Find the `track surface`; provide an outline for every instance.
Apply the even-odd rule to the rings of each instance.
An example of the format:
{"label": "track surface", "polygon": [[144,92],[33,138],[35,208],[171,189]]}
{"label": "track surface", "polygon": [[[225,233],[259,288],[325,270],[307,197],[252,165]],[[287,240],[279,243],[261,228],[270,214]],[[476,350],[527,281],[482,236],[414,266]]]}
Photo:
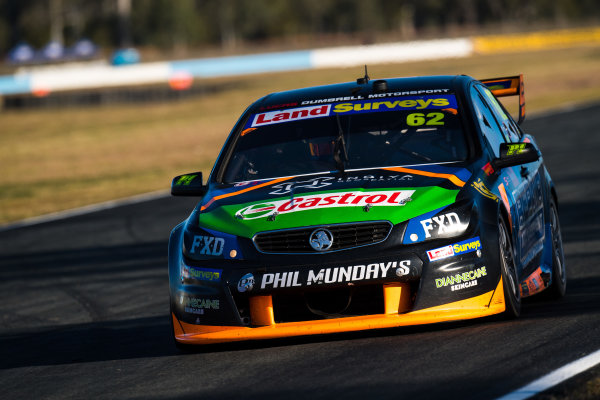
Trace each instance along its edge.
{"label": "track surface", "polygon": [[188,215],[194,199],[166,198],[0,233],[0,382],[2,399],[43,398],[147,399],[290,398],[435,398],[492,399],[509,392],[569,362],[600,348],[600,174],[597,167],[600,150],[600,105],[526,122],[525,129],[536,136],[558,189],[569,280],[566,298],[553,303],[534,299],[525,302],[522,317],[514,322],[492,319],[439,325],[210,347],[197,354],[179,354],[172,344],[169,331],[166,256],[169,230]]}

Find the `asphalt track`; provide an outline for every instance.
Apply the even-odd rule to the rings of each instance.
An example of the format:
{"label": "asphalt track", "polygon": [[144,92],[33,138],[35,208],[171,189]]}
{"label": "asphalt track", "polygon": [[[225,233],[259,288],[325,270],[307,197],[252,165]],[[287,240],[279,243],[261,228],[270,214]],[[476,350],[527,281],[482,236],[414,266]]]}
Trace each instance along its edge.
{"label": "asphalt track", "polygon": [[4,399],[46,399],[65,398],[132,399],[310,398],[489,399],[499,397],[600,348],[600,173],[597,167],[600,153],[600,104],[582,109],[536,118],[526,123],[525,129],[536,136],[558,189],[569,279],[566,297],[560,301],[526,300],[521,318],[512,322],[496,318],[438,325],[208,347],[195,354],[179,354],[172,344],[169,330],[166,258],[168,233],[173,226],[187,216],[195,200],[183,198],[164,198],[0,232],[0,397]]}

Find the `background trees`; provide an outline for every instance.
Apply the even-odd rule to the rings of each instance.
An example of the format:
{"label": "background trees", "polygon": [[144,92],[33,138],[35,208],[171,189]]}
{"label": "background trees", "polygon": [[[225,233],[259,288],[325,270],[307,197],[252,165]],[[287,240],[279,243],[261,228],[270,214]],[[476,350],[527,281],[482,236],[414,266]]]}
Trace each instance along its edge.
{"label": "background trees", "polygon": [[91,39],[102,47],[112,48],[130,45],[155,48],[183,53],[191,49],[220,48],[226,51],[239,51],[249,44],[263,43],[274,40],[294,43],[297,47],[319,45],[325,38],[329,41],[343,37],[366,43],[376,41],[382,34],[399,40],[438,34],[454,35],[477,30],[527,30],[535,26],[572,26],[581,23],[598,23],[600,19],[600,2],[593,0],[368,0],[113,0],[0,0],[0,56],[20,42],[25,41],[39,49],[51,39],[61,41],[67,46],[84,37]]}

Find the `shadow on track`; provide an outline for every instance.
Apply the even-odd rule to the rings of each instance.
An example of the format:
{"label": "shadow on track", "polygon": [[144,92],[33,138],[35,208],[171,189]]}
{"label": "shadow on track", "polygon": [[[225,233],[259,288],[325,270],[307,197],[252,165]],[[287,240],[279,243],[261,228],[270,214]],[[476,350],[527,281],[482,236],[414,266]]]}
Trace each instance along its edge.
{"label": "shadow on track", "polygon": [[[95,323],[71,325],[54,329],[0,336],[0,369],[6,369],[30,366],[55,365],[127,359],[160,357],[189,354],[219,353],[318,343],[352,341],[363,339],[419,335],[430,335],[440,331],[464,330],[467,335],[471,330],[499,325],[526,323],[539,318],[555,318],[596,313],[600,304],[600,277],[585,279],[573,279],[569,281],[569,291],[564,299],[556,301],[547,301],[535,296],[525,300],[522,317],[516,320],[504,320],[502,316],[495,316],[479,319],[438,324],[326,335],[320,335],[200,346],[191,352],[181,354],[172,343],[170,327],[167,316],[162,316]],[[590,297],[597,299],[590,302]]]}
{"label": "shadow on track", "polygon": [[12,281],[36,281],[38,285],[50,284],[65,279],[75,279],[79,282],[89,281],[93,276],[93,279],[118,279],[120,274],[142,271],[154,272],[160,270],[166,277],[167,249],[167,242],[152,242],[137,244],[117,245],[102,247],[79,248],[71,250],[59,250],[40,252],[34,252],[4,256],[0,257],[0,278],[3,284]]}
{"label": "shadow on track", "polygon": [[169,336],[169,325],[166,317],[161,316],[120,321],[71,325],[63,327],[19,334],[0,336],[0,369],[5,369],[29,366],[52,365],[147,357],[155,357],[176,354]]}

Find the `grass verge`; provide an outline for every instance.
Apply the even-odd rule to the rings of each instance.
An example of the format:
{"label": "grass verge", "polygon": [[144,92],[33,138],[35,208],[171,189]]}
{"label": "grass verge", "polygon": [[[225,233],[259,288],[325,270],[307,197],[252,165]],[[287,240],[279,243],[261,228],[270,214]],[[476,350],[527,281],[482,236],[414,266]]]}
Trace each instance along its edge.
{"label": "grass verge", "polygon": [[[168,189],[172,177],[178,174],[200,170],[207,174],[232,126],[248,104],[267,93],[295,88],[354,80],[362,74],[362,68],[301,71],[223,79],[223,91],[203,97],[172,103],[105,106],[101,107],[0,113],[0,224],[48,213],[151,191]],[[501,55],[482,55],[458,59],[369,66],[369,75],[373,78],[404,76],[448,74],[466,74],[480,79],[525,73],[527,108],[529,115],[568,104],[585,103],[600,100],[600,46],[585,47]]]}

